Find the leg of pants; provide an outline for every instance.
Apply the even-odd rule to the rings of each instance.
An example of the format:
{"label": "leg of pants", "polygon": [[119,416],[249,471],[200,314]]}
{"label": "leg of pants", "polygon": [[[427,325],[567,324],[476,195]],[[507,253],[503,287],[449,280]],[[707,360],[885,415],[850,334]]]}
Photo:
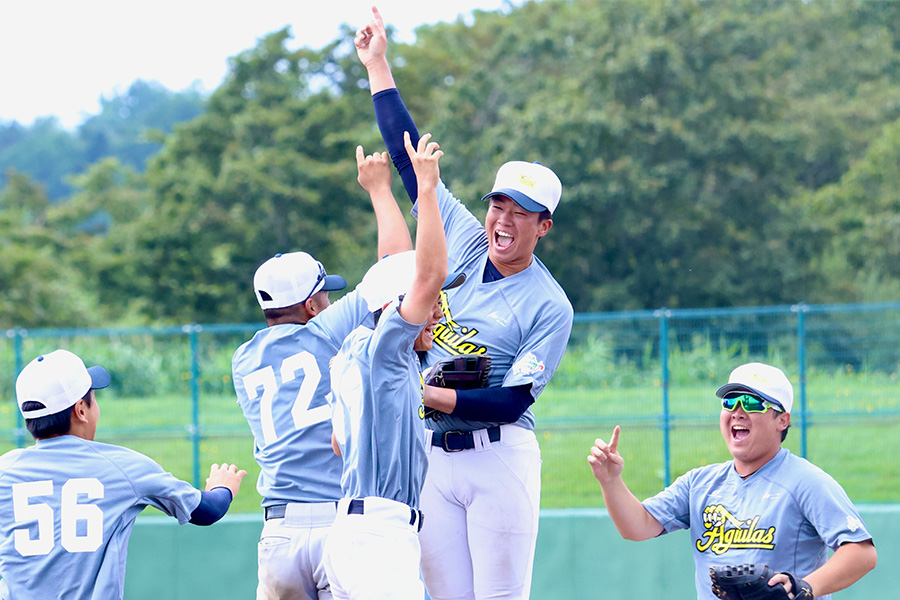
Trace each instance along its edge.
{"label": "leg of pants", "polygon": [[382,498],[364,498],[365,514],[347,514],[348,498],[339,503],[337,517],[326,542],[325,553],[325,565],[334,598],[338,600],[424,600],[424,587],[419,576],[420,551],[417,532],[418,524],[410,525],[410,508],[404,504]]}
{"label": "leg of pants", "polygon": [[434,447],[429,454],[429,468],[421,500],[425,517],[420,539],[422,550],[422,572],[429,595],[435,600],[529,599],[533,561],[538,525],[540,490],[540,451],[533,432],[513,425],[502,426],[500,442],[490,443],[484,431],[476,432],[476,448],[453,453]]}
{"label": "leg of pants", "polygon": [[257,600],[331,600],[332,596],[323,564],[324,544],[335,514],[335,502],[323,504],[287,504],[284,518],[266,520],[258,547],[258,575]]}

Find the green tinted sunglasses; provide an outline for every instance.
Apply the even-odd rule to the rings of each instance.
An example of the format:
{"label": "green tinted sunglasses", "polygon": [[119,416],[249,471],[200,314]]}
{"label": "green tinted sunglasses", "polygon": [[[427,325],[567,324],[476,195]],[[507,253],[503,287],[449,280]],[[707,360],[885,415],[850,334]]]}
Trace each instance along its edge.
{"label": "green tinted sunglasses", "polygon": [[722,402],[723,408],[729,411],[734,411],[739,402],[746,413],[764,413],[769,407],[778,412],[784,412],[783,407],[779,404],[765,400],[749,394],[744,394],[729,398],[723,398]]}

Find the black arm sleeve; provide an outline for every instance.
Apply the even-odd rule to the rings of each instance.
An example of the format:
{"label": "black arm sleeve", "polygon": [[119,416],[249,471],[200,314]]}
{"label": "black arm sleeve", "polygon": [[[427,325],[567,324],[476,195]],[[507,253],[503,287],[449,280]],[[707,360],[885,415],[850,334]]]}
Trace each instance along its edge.
{"label": "black arm sleeve", "polygon": [[456,391],[457,400],[456,406],[451,415],[468,420],[488,422],[511,423],[516,421],[534,401],[530,392],[531,384],[518,385],[520,386],[481,388]]}
{"label": "black arm sleeve", "polygon": [[232,501],[232,495],[230,490],[226,487],[216,487],[209,491],[201,491],[201,500],[199,505],[191,514],[190,523],[203,526],[211,525],[223,517],[229,508]]}
{"label": "black arm sleeve", "polygon": [[373,99],[377,124],[392,160],[400,175],[410,199],[415,203],[417,196],[417,181],[413,167],[405,147],[403,137],[404,132],[409,131],[412,145],[416,146],[420,137],[415,124],[396,88],[392,88],[375,93]]}

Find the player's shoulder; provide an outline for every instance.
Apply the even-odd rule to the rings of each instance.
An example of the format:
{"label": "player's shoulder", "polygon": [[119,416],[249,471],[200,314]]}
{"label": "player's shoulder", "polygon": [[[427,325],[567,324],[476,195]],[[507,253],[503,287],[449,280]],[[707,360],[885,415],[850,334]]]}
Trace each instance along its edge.
{"label": "player's shoulder", "polygon": [[0,475],[16,463],[25,451],[25,448],[17,448],[9,451],[0,456]]}
{"label": "player's shoulder", "polygon": [[782,459],[777,472],[778,478],[783,480],[787,477],[798,486],[809,485],[815,486],[825,484],[837,483],[835,479],[822,468],[803,457],[795,455],[787,449],[781,449],[780,454]]}
{"label": "player's shoulder", "polygon": [[528,270],[533,281],[529,287],[533,287],[534,284],[539,284],[544,296],[550,303],[568,311],[570,313],[574,312],[572,306],[563,288],[542,261],[535,255],[533,258],[532,268]]}

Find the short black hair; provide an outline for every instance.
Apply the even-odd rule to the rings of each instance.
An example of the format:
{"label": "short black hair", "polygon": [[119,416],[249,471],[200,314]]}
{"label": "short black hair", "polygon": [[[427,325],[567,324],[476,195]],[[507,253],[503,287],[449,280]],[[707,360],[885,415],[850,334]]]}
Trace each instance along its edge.
{"label": "short black hair", "polygon": [[548,220],[552,219],[552,214],[549,210],[545,210],[539,213],[539,223]]}
{"label": "short black hair", "polygon": [[[74,409],[74,405],[68,409],[53,414],[31,419],[25,419],[26,428],[36,440],[48,438],[53,436],[64,435],[69,433],[71,426],[71,416]],[[31,400],[24,402],[22,407],[24,411],[33,410],[38,410],[46,407],[40,402]],[[91,390],[88,391],[82,398],[89,407],[91,404]]]}

